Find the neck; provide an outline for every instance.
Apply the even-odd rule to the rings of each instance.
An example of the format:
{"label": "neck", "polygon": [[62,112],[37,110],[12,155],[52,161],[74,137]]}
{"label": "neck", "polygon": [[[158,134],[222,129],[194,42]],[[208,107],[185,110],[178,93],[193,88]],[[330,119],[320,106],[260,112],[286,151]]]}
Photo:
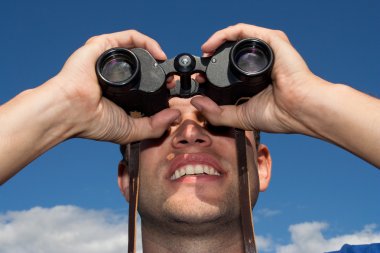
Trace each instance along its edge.
{"label": "neck", "polygon": [[233,252],[240,253],[244,252],[243,240],[241,232],[240,221],[239,220],[228,223],[220,224],[198,224],[192,225],[183,223],[171,224],[164,226],[158,226],[142,221],[142,233],[143,253],[191,253],[195,252],[200,253],[228,253]]}

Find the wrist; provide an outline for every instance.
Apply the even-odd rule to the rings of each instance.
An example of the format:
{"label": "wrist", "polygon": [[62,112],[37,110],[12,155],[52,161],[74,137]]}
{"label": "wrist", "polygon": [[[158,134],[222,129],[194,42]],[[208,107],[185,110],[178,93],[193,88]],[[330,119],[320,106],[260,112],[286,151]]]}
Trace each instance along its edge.
{"label": "wrist", "polygon": [[41,154],[56,145],[75,135],[75,126],[71,114],[73,114],[70,105],[70,101],[60,91],[58,86],[56,77],[54,77],[38,87],[24,91],[7,103],[10,124],[8,129],[7,136],[11,137],[16,143],[20,143],[21,150],[25,151],[28,149],[37,156]]}
{"label": "wrist", "polygon": [[38,118],[39,120],[38,124],[46,134],[49,134],[52,138],[52,142],[56,143],[56,144],[74,136],[78,133],[76,114],[79,112],[74,109],[72,100],[62,90],[58,84],[60,82],[58,77],[56,76],[46,82],[42,85],[32,90],[36,106],[35,109],[35,113],[39,112]]}
{"label": "wrist", "polygon": [[328,104],[324,104],[326,101],[326,97],[329,93],[329,88],[335,85],[328,82],[309,72],[306,77],[304,72],[299,74],[301,75],[293,79],[299,80],[297,84],[293,80],[289,81],[284,81],[286,87],[276,92],[281,93],[281,99],[277,100],[282,110],[278,113],[280,122],[282,122],[285,128],[284,132],[293,133],[297,133],[311,136],[319,138],[322,138],[316,125],[320,123],[320,117],[323,117],[323,110],[328,109]]}
{"label": "wrist", "polygon": [[2,125],[0,133],[0,151],[0,159],[2,166],[2,170],[0,170],[0,184],[4,182],[40,155],[59,143],[74,135],[74,128],[66,119],[68,112],[68,103],[58,94],[54,92],[52,86],[47,83],[36,88],[24,91],[8,102],[0,107],[0,122],[8,122]]}
{"label": "wrist", "polygon": [[336,84],[334,85],[327,85],[319,90],[315,96],[306,107],[303,114],[304,122],[314,132],[316,137],[326,140],[339,146],[368,161],[378,167],[380,166],[380,160],[378,154],[378,149],[380,137],[378,127],[380,124],[380,104],[379,100],[343,84]]}
{"label": "wrist", "polygon": [[352,89],[348,86],[343,84],[334,84],[317,77],[316,76],[314,81],[310,86],[310,88],[304,100],[299,105],[297,119],[305,128],[305,132],[301,133],[308,135],[329,141],[334,142],[335,137],[341,126],[339,125],[343,122],[342,113],[346,111],[347,107],[343,103],[347,92]]}

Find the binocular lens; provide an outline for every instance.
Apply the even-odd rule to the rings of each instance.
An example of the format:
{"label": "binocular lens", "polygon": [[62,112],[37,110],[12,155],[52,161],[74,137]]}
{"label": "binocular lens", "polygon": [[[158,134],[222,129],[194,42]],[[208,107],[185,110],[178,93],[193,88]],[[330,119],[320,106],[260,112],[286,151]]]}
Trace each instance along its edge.
{"label": "binocular lens", "polygon": [[115,57],[117,58],[112,58],[105,62],[101,72],[104,78],[111,82],[116,83],[121,83],[129,79],[132,75],[134,71],[130,63],[123,57]]}
{"label": "binocular lens", "polygon": [[237,52],[235,57],[235,61],[238,67],[244,71],[248,72],[249,73],[257,73],[263,70],[268,64],[268,59],[264,52],[258,48],[252,47],[247,47],[249,48],[244,48]]}
{"label": "binocular lens", "polygon": [[140,66],[139,61],[135,54],[131,51],[127,49],[123,48],[113,48],[103,53],[98,59],[96,65],[96,71],[99,81],[103,88],[106,88],[110,86],[116,86],[126,88],[128,89],[132,87],[139,76]]}
{"label": "binocular lens", "polygon": [[253,82],[253,78],[258,80],[270,73],[271,69],[273,65],[274,57],[273,53],[270,47],[264,41],[257,39],[250,38],[242,40],[236,43],[231,50],[230,55],[230,62],[231,70],[242,80],[248,78]]}

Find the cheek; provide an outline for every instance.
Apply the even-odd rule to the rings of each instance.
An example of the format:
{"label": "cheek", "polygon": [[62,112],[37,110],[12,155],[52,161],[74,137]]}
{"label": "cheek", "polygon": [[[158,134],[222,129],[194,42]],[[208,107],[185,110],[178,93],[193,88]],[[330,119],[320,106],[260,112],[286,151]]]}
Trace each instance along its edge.
{"label": "cheek", "polygon": [[146,212],[146,210],[153,210],[153,213],[158,211],[159,206],[162,196],[159,178],[160,178],[159,173],[160,156],[161,157],[159,148],[145,146],[145,147],[141,149],[140,156],[139,184],[139,212]]}
{"label": "cheek", "polygon": [[141,142],[140,149],[140,167],[144,169],[145,170],[151,170],[158,165],[159,161],[164,157],[164,146],[160,140],[146,140]]}
{"label": "cheek", "polygon": [[160,157],[163,157],[160,154],[159,150],[154,148],[151,148],[147,149],[141,150],[140,157],[140,179],[145,180],[150,180],[153,178],[157,177],[158,170],[157,169],[159,165],[160,161]]}
{"label": "cheek", "polygon": [[145,141],[141,143],[140,158],[140,186],[142,186],[143,190],[148,190],[152,192],[156,191],[159,186],[164,178],[165,169],[163,169],[167,164],[167,158],[165,157],[169,153],[166,150],[165,145],[155,145],[155,141]]}

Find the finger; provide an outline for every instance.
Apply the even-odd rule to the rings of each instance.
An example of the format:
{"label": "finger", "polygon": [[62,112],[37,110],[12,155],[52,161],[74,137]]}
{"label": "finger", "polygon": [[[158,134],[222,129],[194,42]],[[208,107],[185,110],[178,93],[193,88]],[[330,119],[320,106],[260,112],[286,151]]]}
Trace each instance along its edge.
{"label": "finger", "polygon": [[[170,76],[167,80],[166,86],[168,89],[172,89],[175,88],[178,83],[178,82],[180,79],[181,78],[177,75],[172,75],[174,76]],[[194,73],[196,74],[191,75],[191,78],[195,80],[196,82],[200,84],[206,82],[206,78],[204,74],[198,73]]]}
{"label": "finger", "polygon": [[271,30],[251,25],[245,24],[236,24],[238,25],[231,26],[221,30],[215,33],[203,44],[201,48],[204,53],[211,53],[217,49],[220,45],[227,41],[236,41],[244,38],[253,37],[261,39],[269,43],[270,37],[268,34]]}
{"label": "finger", "polygon": [[139,32],[133,30],[132,35],[128,44],[127,43],[124,45],[120,45],[122,46],[130,48],[135,47],[143,48],[149,51],[155,59],[162,60],[166,60],[167,58],[166,54],[164,53],[159,44],[157,41]]}
{"label": "finger", "polygon": [[167,58],[157,41],[144,34],[141,33],[135,30],[129,30],[125,31],[119,32],[97,36],[90,38],[86,43],[86,45],[91,45],[96,46],[101,53],[111,48],[117,47],[136,48],[143,48],[149,51],[155,59],[162,60],[166,60]]}
{"label": "finger", "polygon": [[131,130],[128,135],[119,141],[120,144],[124,144],[136,141],[140,141],[146,139],[157,138],[163,135],[163,134],[169,127],[172,123],[180,117],[180,112],[177,110],[168,108],[168,109],[163,110],[156,114],[150,117],[136,118],[132,118],[131,122],[132,126]]}
{"label": "finger", "polygon": [[166,81],[166,87],[169,89],[171,89],[175,87],[176,85],[176,80],[174,75],[172,75],[168,77]]}
{"label": "finger", "polygon": [[169,83],[173,81],[174,79],[174,75],[169,75],[171,76],[167,77],[166,82]]}
{"label": "finger", "polygon": [[197,83],[202,84],[200,83],[205,83],[207,79],[206,78],[205,74],[201,73],[197,73],[199,74],[196,74],[194,79],[195,79]]}
{"label": "finger", "polygon": [[202,57],[209,57],[213,55],[214,53],[214,51],[210,52],[203,52]]}
{"label": "finger", "polygon": [[191,99],[191,103],[197,110],[201,112],[203,116],[207,119],[207,121],[213,125],[218,126],[226,126],[244,129],[247,130],[252,130],[251,127],[247,126],[244,122],[241,115],[240,108],[232,105],[219,106],[213,101],[209,97],[198,96]]}

